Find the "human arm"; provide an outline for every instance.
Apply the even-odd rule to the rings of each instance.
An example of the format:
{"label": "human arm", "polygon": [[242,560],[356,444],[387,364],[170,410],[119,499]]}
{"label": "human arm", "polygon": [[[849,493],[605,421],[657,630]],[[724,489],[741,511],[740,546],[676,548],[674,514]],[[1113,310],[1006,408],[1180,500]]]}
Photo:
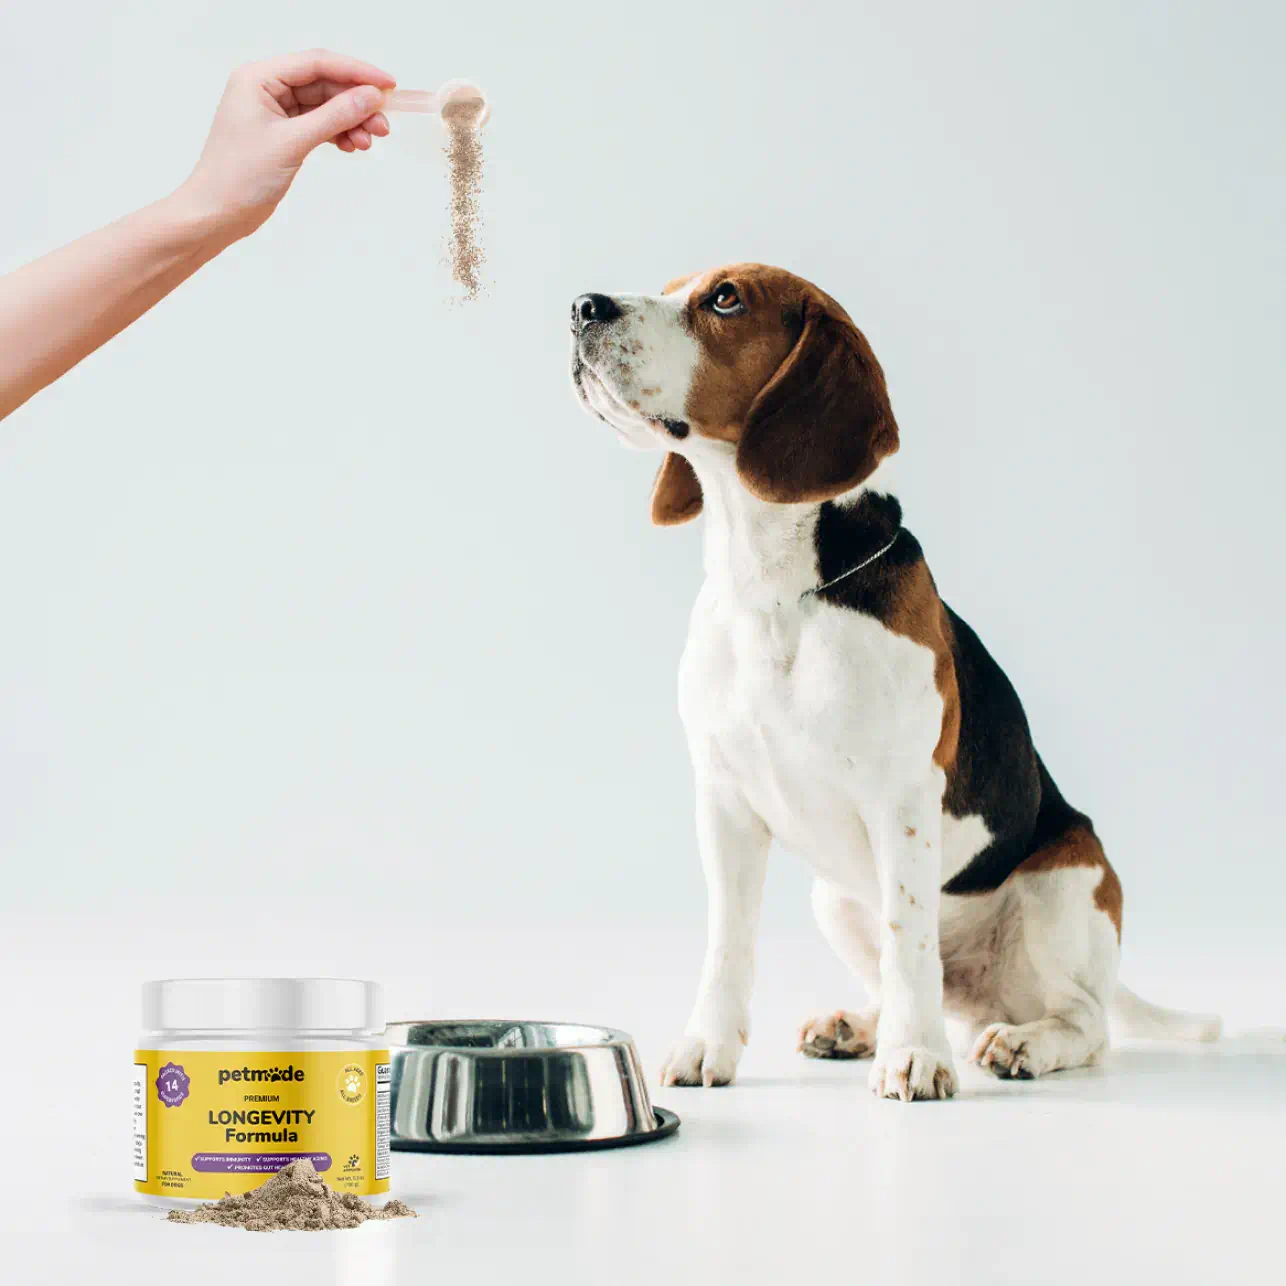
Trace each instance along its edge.
{"label": "human arm", "polygon": [[376,67],[342,56],[319,51],[278,57],[237,69],[230,78],[194,172],[174,193],[0,278],[0,420],[133,322],[226,247],[261,226],[282,199],[308,153],[327,140],[348,152],[365,150],[389,129],[380,107],[383,90],[393,87],[394,79]]}

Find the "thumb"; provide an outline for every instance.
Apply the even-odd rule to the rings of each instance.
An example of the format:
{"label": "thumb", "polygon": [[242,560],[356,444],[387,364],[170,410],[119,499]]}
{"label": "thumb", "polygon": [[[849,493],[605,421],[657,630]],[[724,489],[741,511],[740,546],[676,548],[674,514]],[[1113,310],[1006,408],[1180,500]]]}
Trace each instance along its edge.
{"label": "thumb", "polygon": [[317,107],[295,118],[292,123],[296,136],[307,152],[317,146],[360,124],[380,109],[383,99],[383,93],[372,85],[355,87],[333,97]]}

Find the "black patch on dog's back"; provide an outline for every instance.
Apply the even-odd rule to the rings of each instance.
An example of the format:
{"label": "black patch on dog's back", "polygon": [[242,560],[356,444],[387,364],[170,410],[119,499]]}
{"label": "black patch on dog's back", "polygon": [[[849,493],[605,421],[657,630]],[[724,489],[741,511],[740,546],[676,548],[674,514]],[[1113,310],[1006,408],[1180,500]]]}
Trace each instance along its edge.
{"label": "black patch on dog's back", "polygon": [[943,887],[946,892],[964,894],[997,888],[1030,853],[1042,798],[1041,769],[1021,702],[1003,670],[990,655],[970,626],[944,603],[952,627],[955,670],[961,708],[960,736],[955,761],[948,770],[944,806],[955,817],[980,816],[993,836],[992,841]]}

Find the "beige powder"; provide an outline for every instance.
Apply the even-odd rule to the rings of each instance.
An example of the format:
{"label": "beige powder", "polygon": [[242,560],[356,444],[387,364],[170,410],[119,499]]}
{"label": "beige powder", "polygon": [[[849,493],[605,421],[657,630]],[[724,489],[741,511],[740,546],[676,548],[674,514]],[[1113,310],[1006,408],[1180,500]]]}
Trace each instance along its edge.
{"label": "beige powder", "polygon": [[453,279],[464,288],[466,300],[476,299],[482,290],[480,271],[485,259],[480,242],[481,220],[480,199],[483,164],[480,124],[486,110],[485,100],[479,98],[463,98],[445,103],[440,114],[448,132],[448,143],[445,149],[449,164],[451,192],[449,209],[451,228],[449,244],[449,255]]}
{"label": "beige powder", "polygon": [[311,1161],[305,1158],[290,1163],[258,1188],[241,1195],[225,1195],[220,1201],[189,1210],[172,1210],[167,1216],[168,1221],[184,1224],[206,1223],[257,1231],[349,1229],[371,1220],[385,1220],[402,1217],[417,1217],[414,1210],[397,1200],[388,1201],[382,1208],[373,1206],[355,1195],[333,1191],[317,1173]]}

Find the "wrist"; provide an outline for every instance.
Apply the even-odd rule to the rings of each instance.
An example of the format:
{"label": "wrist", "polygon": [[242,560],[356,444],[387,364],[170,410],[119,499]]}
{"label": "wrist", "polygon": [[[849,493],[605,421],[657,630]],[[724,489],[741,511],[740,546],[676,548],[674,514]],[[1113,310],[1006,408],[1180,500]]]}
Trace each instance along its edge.
{"label": "wrist", "polygon": [[233,211],[204,191],[194,177],[190,178],[157,204],[168,224],[179,238],[189,243],[194,250],[206,250],[215,254],[250,233],[257,225],[247,222],[243,212]]}

